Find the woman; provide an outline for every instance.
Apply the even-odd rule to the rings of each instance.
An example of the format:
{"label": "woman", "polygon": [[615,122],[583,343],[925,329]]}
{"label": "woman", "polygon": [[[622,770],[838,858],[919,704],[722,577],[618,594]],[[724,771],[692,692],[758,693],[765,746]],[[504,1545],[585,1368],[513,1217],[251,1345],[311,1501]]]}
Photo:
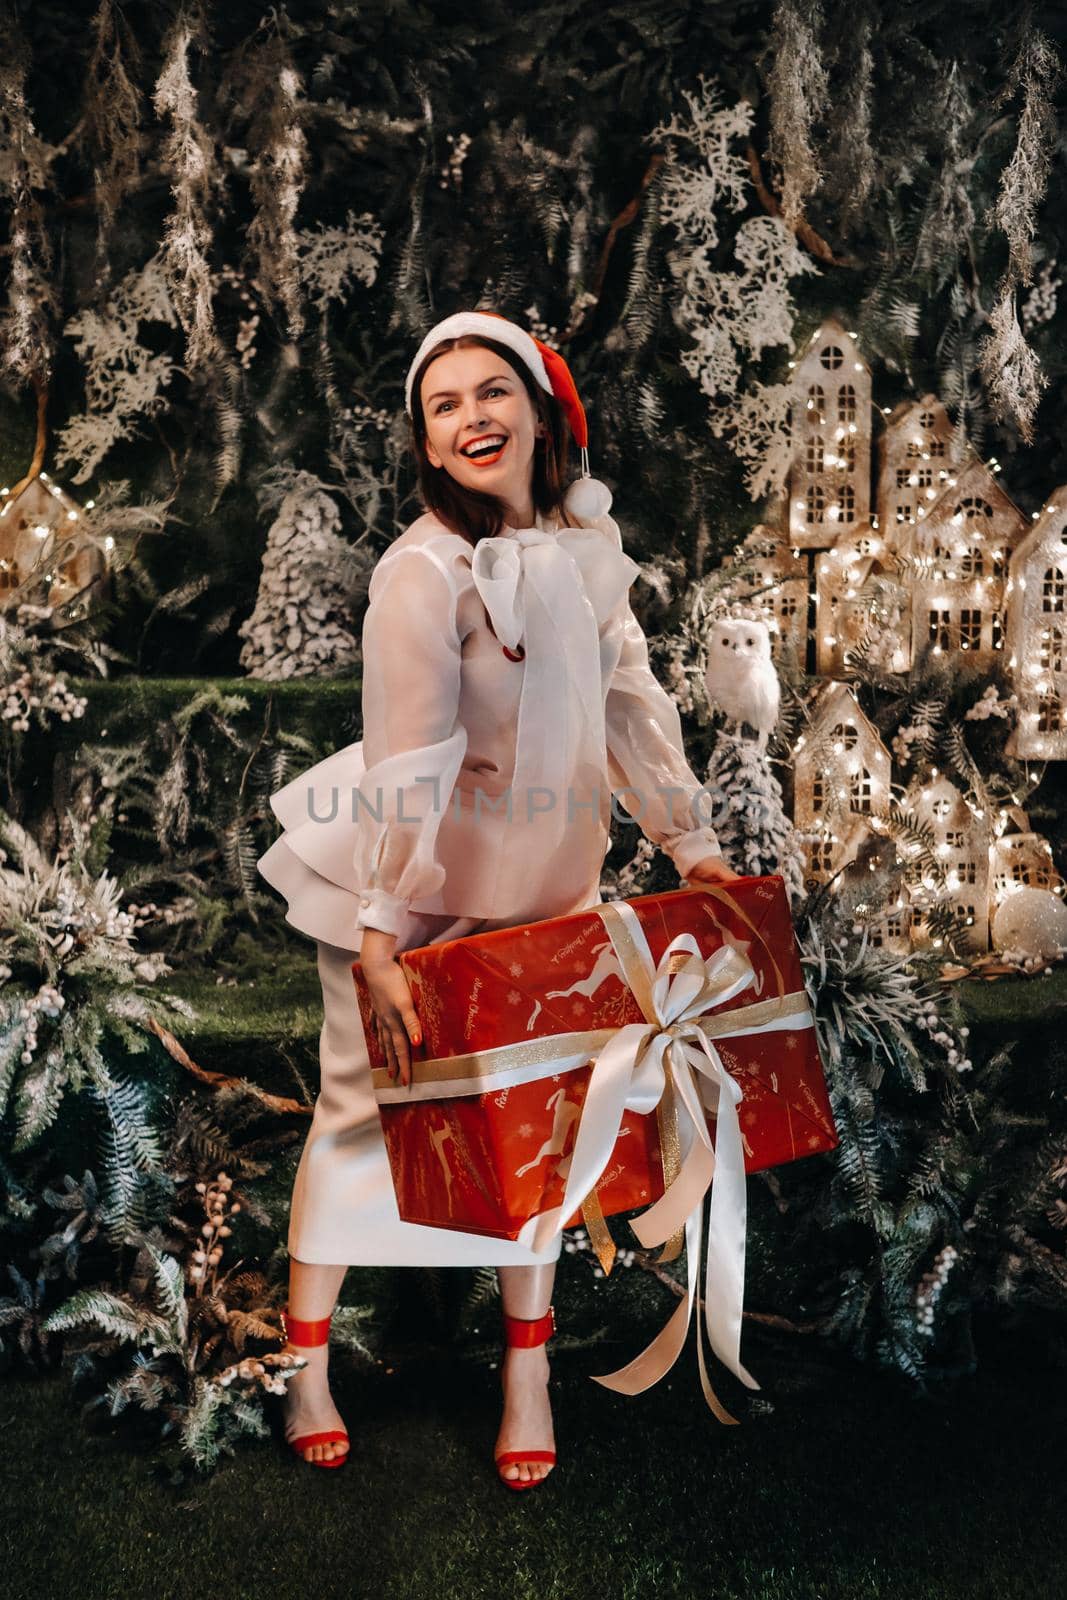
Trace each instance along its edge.
{"label": "woman", "polygon": [[630,812],[690,882],[730,881],[715,835],[694,809],[699,783],[685,761],[677,709],[649,671],[646,642],[626,597],[638,568],[623,552],[607,489],[586,475],[563,497],[568,425],[586,454],[585,416],[564,360],[511,322],[486,311],[450,315],[426,336],[409,369],[406,396],[425,512],[396,540],[374,569],[363,631],[363,739],[294,781],[271,802],[286,829],[259,867],[289,901],[289,921],[317,939],[325,1012],[321,1041],[322,1085],[294,1188],[290,1232],[289,1342],[309,1363],[287,1387],[286,1434],[294,1449],[315,1466],[336,1467],[346,1458],[348,1439],[326,1379],[328,1323],[348,1264],[497,1265],[507,1340],[502,1372],[504,1403],[494,1460],[507,1486],[524,1489],[543,1479],[555,1461],[545,1342],[553,1330],[550,1303],[558,1249],[535,1255],[526,1234],[503,1241],[406,1223],[398,1215],[372,1090],[366,1042],[349,969],[358,949],[390,1071],[406,1084],[420,1027],[396,951],[566,914],[597,904],[613,791],[629,787],[640,799]]}

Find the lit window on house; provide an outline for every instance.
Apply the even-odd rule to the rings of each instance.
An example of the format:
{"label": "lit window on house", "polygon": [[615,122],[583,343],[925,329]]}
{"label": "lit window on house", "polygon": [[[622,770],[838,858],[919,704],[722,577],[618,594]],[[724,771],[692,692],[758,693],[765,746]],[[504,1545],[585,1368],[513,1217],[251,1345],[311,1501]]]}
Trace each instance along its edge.
{"label": "lit window on house", "polygon": [[898,489],[909,487],[911,471],[908,467],[901,467],[896,469],[895,476],[895,484]]}
{"label": "lit window on house", "polygon": [[935,579],[943,579],[947,577],[950,564],[953,558],[951,548],[936,540],[930,552],[930,560],[933,568],[932,575]]}
{"label": "lit window on house", "polygon": [[824,523],[826,504],[823,489],[818,485],[812,484],[805,493],[805,512],[806,520],[809,525],[820,525]]}
{"label": "lit window on house", "polygon": [[797,595],[790,593],[783,595],[779,603],[779,616],[784,619],[793,617],[797,614],[798,604]]}
{"label": "lit window on house", "polygon": [[846,751],[855,748],[858,743],[859,736],[857,727],[851,722],[841,722],[834,726],[831,737],[834,744],[841,743]]}
{"label": "lit window on house", "polygon": [[816,475],[822,473],[824,469],[824,447],[821,438],[813,436],[807,440],[805,461],[807,472],[812,475]]}
{"label": "lit window on house", "polygon": [[872,774],[862,767],[858,772],[850,775],[849,783],[850,803],[853,810],[865,812],[870,812],[872,808],[873,796]]}
{"label": "lit window on house", "polygon": [[1045,570],[1042,589],[1042,609],[1046,612],[1060,612],[1064,610],[1064,601],[1067,590],[1063,572],[1060,568],[1053,566]]}
{"label": "lit window on house", "polygon": [[982,627],[982,613],[980,609],[968,608],[961,608],[960,615],[960,648],[974,650],[980,648]]}
{"label": "lit window on house", "polygon": [[825,799],[823,778],[821,772],[813,775],[812,786],[812,808],[815,813],[823,809]]}
{"label": "lit window on house", "polygon": [[980,544],[971,544],[965,551],[960,561],[960,571],[962,577],[978,577],[984,574],[985,565],[984,558],[985,554],[984,547]]}
{"label": "lit window on house", "polygon": [[837,458],[839,470],[854,472],[856,463],[855,444],[855,438],[850,435],[837,443]]}
{"label": "lit window on house", "polygon": [[1040,698],[1038,704],[1038,711],[1037,728],[1039,733],[1047,733],[1060,732],[1062,725],[1062,706],[1058,695],[1051,693],[1045,693]]}
{"label": "lit window on house", "polygon": [[942,459],[945,455],[945,440],[938,438],[932,438],[928,444],[928,454],[933,458]]}
{"label": "lit window on house", "polygon": [[903,504],[897,503],[895,514],[895,519],[898,524],[913,524],[915,521],[914,507],[910,504]]}
{"label": "lit window on house", "polygon": [[991,613],[991,645],[994,650],[1004,649],[1004,615],[1002,611],[996,610]]}
{"label": "lit window on house", "polygon": [[950,610],[938,609],[930,609],[928,614],[929,618],[929,624],[928,637],[931,644],[944,650],[951,648],[951,635],[950,631],[951,615]]}
{"label": "lit window on house", "polygon": [[820,385],[811,385],[808,390],[808,399],[807,408],[809,412],[813,413],[816,419],[821,422],[825,422],[825,393]]}
{"label": "lit window on house", "polygon": [[851,523],[855,521],[855,492],[852,484],[845,484],[840,489],[837,500],[840,510],[839,517],[842,522]]}
{"label": "lit window on house", "polygon": [[1060,672],[1064,671],[1064,639],[1063,630],[1058,627],[1050,627],[1041,641],[1039,663],[1042,669],[1047,671]]}
{"label": "lit window on house", "polygon": [[835,345],[827,345],[820,353],[820,363],[827,371],[836,371],[842,367],[844,359],[842,350]]}
{"label": "lit window on house", "polygon": [[[957,849],[962,849],[965,844],[965,832],[961,829],[950,829],[946,831],[945,839],[950,848]],[[951,809],[951,802],[946,802],[946,809],[944,814],[948,814]]]}
{"label": "lit window on house", "polygon": [[818,874],[832,872],[834,867],[834,853],[833,844],[830,839],[818,839],[812,844],[810,855],[812,872]]}
{"label": "lit window on house", "polygon": [[961,517],[963,521],[981,524],[993,517],[993,509],[990,503],[979,497],[966,497],[959,502],[954,509],[954,517]]}
{"label": "lit window on house", "polygon": [[960,884],[977,884],[977,865],[974,859],[970,857],[965,857],[957,860],[955,867],[955,871]]}
{"label": "lit window on house", "polygon": [[941,819],[950,814],[952,807],[952,802],[949,797],[942,795],[935,798],[931,805],[931,813],[936,819]]}
{"label": "lit window on house", "polygon": [[852,384],[844,384],[840,389],[838,395],[838,419],[843,425],[855,422],[857,411],[857,403],[856,392]]}

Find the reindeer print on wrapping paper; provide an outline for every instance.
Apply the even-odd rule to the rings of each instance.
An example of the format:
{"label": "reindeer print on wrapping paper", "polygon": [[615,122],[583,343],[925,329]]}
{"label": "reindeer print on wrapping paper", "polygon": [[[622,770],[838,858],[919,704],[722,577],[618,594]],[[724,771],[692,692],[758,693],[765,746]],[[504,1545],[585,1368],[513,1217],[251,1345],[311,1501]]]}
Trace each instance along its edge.
{"label": "reindeer print on wrapping paper", "polygon": [[[554,1109],[553,1124],[549,1138],[533,1159],[515,1171],[515,1177],[522,1177],[546,1159],[562,1156],[571,1125],[579,1117],[581,1107],[567,1099],[565,1088],[560,1088],[552,1094],[546,1103],[546,1109]],[[569,1170],[571,1159],[569,1155],[558,1163],[557,1172],[561,1179],[565,1179]]]}
{"label": "reindeer print on wrapping paper", "polygon": [[546,998],[573,997],[576,993],[590,999],[603,983],[612,977],[617,977],[625,988],[626,984],[625,975],[612,944],[608,941],[603,944],[595,946],[593,950],[596,959],[593,969],[587,977],[579,980],[568,989],[547,992]]}
{"label": "reindeer print on wrapping paper", "polygon": [[[569,998],[579,994],[590,1000],[602,984],[612,977],[617,977],[626,989],[626,978],[610,940],[593,947],[592,952],[596,958],[592,971],[584,978],[579,980],[569,988],[546,992],[545,999]],[[542,1002],[538,998],[534,1004],[534,1008],[525,1026],[525,1032],[530,1033],[542,1009]]]}
{"label": "reindeer print on wrapping paper", "polygon": [[443,1148],[446,1142],[455,1143],[451,1126],[445,1121],[439,1129],[431,1128],[430,1133],[431,1142],[442,1167],[446,1186],[447,1206],[450,1213],[452,1208],[452,1174]]}

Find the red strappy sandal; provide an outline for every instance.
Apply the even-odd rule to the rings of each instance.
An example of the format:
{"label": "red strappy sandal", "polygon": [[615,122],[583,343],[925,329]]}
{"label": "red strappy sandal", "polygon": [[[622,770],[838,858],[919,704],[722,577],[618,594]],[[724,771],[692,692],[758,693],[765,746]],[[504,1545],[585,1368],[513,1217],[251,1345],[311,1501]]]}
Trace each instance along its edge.
{"label": "red strappy sandal", "polygon": [[[302,1320],[290,1316],[286,1310],[280,1315],[287,1340],[297,1347],[312,1348],[328,1344],[331,1317],[314,1320]],[[341,1442],[349,1444],[349,1434],[342,1430],[328,1430],[301,1435],[286,1441],[304,1463],[317,1468],[334,1469],[343,1466],[350,1452],[346,1451],[330,1460],[317,1460],[305,1461],[303,1451],[316,1445]]]}
{"label": "red strappy sandal", "polygon": [[[554,1309],[551,1305],[545,1315],[535,1319],[523,1319],[503,1314],[506,1348],[532,1348],[545,1344],[556,1332]],[[555,1451],[539,1450],[511,1450],[493,1456],[500,1480],[508,1489],[525,1490],[543,1482],[545,1478],[533,1478],[526,1480],[505,1478],[499,1469],[510,1464],[522,1462],[543,1462],[555,1464],[557,1458]]]}

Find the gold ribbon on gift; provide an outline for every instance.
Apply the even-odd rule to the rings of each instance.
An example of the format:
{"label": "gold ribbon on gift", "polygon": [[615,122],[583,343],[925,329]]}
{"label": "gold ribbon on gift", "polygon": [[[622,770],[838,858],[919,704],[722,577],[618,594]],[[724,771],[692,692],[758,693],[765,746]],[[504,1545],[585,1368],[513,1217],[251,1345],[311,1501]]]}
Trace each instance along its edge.
{"label": "gold ribbon on gift", "polygon": [[[693,934],[676,935],[656,965],[635,910],[625,900],[596,907],[644,1020],[617,1028],[555,1035],[460,1056],[416,1063],[413,1084],[400,1088],[382,1068],[374,1072],[374,1089],[383,1102],[476,1093],[540,1077],[548,1067],[558,1074],[593,1061],[561,1206],[536,1219],[532,1249],[544,1250],[581,1207],[594,1245],[609,1271],[615,1250],[595,1190],[610,1160],[625,1111],[657,1112],[664,1160],[664,1194],[630,1225],[644,1247],[664,1245],[663,1260],[683,1237],[687,1248],[687,1296],[648,1348],[625,1367],[594,1380],[621,1393],[636,1394],[655,1384],[673,1365],[685,1344],[697,1292],[705,1195],[711,1190],[705,1262],[704,1318],[697,1318],[697,1351],[702,1389],[708,1406],[722,1423],[737,1424],[716,1397],[708,1377],[703,1344],[704,1325],[714,1354],[750,1389],[760,1387],[740,1362],[747,1210],[744,1158],[737,1109],[744,1091],[726,1070],[713,1041],[756,1033],[815,1026],[804,991],[786,993],[781,969],[761,933],[727,890],[700,884],[700,892],[722,902],[754,935],[774,971],[777,994],[724,1012],[717,1010],[756,981],[751,961],[732,945],[724,945],[705,959]],[[716,1117],[716,1142],[713,1148],[706,1123]]]}

